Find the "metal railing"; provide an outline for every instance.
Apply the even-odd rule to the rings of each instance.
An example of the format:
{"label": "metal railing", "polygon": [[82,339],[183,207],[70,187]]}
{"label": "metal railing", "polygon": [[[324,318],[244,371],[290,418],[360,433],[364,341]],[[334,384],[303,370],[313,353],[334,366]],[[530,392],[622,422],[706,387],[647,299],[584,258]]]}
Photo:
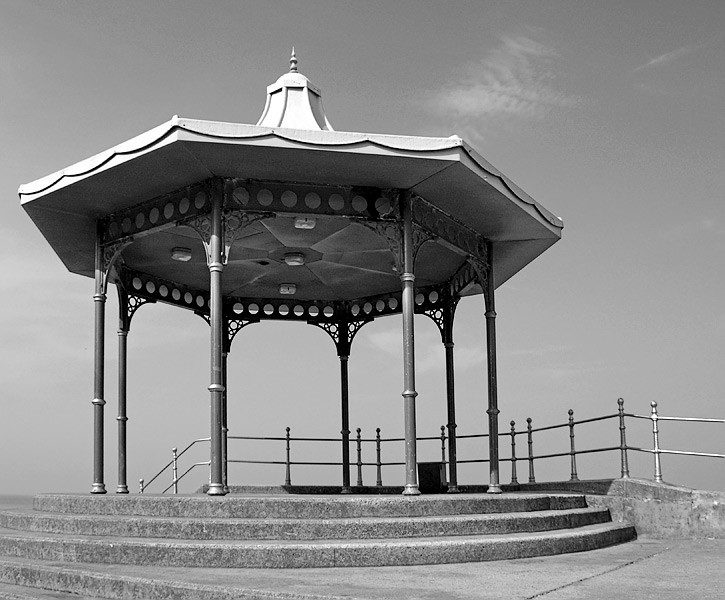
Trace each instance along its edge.
{"label": "metal railing", "polygon": [[[532,418],[526,418],[526,429],[517,431],[515,421],[510,421],[510,430],[499,434],[499,438],[510,438],[510,457],[500,457],[499,462],[509,462],[511,466],[511,486],[518,485],[517,463],[526,460],[528,467],[528,483],[536,483],[535,462],[550,459],[568,457],[570,464],[570,481],[578,481],[577,456],[597,453],[620,452],[621,478],[629,478],[629,451],[653,454],[654,458],[654,481],[662,482],[661,454],[721,458],[725,459],[725,454],[664,449],[660,446],[659,425],[661,421],[697,423],[716,423],[725,424],[725,419],[662,416],[658,412],[658,404],[652,401],[650,415],[642,415],[624,412],[624,400],[619,398],[617,412],[593,418],[574,420],[574,410],[568,410],[568,420],[564,423],[534,428]],[[301,443],[333,443],[339,447],[342,438],[292,437],[291,428],[287,426],[284,437],[228,436],[228,440],[284,442],[285,452],[283,460],[228,459],[229,463],[247,464],[284,465],[284,486],[292,486],[292,466],[344,466],[340,461],[293,460],[292,446]],[[363,438],[361,429],[357,428],[355,438],[349,441],[354,444],[356,461],[350,461],[350,468],[357,468],[356,487],[363,487],[363,467],[375,467],[376,478],[375,487],[383,487],[383,467],[399,466],[404,465],[404,461],[382,461],[384,444],[404,442],[404,438],[381,438],[381,429],[377,427],[375,437]],[[576,449],[576,427],[617,419],[619,431],[619,444],[583,449]],[[178,494],[178,482],[198,466],[209,465],[209,461],[196,462],[178,476],[178,459],[197,443],[208,442],[210,438],[203,438],[192,441],[180,454],[173,448],[171,461],[146,483],[141,479],[138,493],[143,493],[148,486],[171,469],[172,481],[161,493],[171,490]],[[569,438],[568,451],[538,454],[534,453],[534,434],[565,428]],[[652,424],[652,447],[628,446],[626,435],[626,422],[627,418],[649,420]],[[440,436],[417,437],[418,442],[429,442],[435,440],[440,441],[441,463],[448,465],[446,426],[440,426]],[[517,440],[518,436],[525,436],[527,450],[525,458],[517,457]],[[456,456],[456,464],[477,463],[488,463],[489,459],[484,457],[460,459]],[[456,435],[456,440],[488,438],[488,434]],[[362,450],[373,445],[375,460],[364,461],[362,456],[371,454]]]}

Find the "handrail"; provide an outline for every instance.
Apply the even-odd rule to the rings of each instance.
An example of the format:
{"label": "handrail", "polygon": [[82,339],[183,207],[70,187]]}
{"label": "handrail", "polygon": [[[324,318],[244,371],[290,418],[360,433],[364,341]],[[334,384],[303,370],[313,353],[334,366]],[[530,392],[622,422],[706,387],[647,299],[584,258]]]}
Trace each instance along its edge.
{"label": "handrail", "polygon": [[[650,402],[651,412],[648,416],[624,411],[624,400],[619,398],[617,412],[584,419],[574,419],[574,411],[569,409],[567,422],[537,427],[533,427],[532,418],[526,418],[526,428],[517,431],[513,420],[509,432],[499,432],[498,437],[510,439],[511,457],[500,457],[498,461],[511,463],[511,486],[517,486],[517,462],[526,461],[528,465],[530,483],[536,483],[535,462],[547,459],[569,457],[571,462],[570,481],[578,480],[576,458],[580,455],[619,451],[621,456],[621,478],[629,478],[628,452],[632,451],[652,454],[654,458],[654,480],[662,482],[661,454],[725,459],[725,454],[718,453],[663,449],[659,442],[659,421],[725,424],[725,419],[690,417],[676,417],[659,415],[656,402]],[[345,443],[345,438],[313,437],[299,437],[291,435],[291,429],[287,427],[285,436],[246,436],[228,435],[228,440],[285,442],[285,460],[238,459],[227,458],[228,463],[248,464],[281,465],[285,467],[285,485],[291,485],[291,471],[293,466],[344,466],[341,461],[292,460],[292,442]],[[402,437],[382,438],[378,427],[375,437],[362,437],[362,430],[358,428],[356,437],[346,441],[355,445],[358,459],[350,461],[349,467],[357,468],[357,486],[363,486],[363,467],[376,467],[376,487],[382,487],[382,467],[405,465],[403,461],[387,461],[382,459],[382,448],[384,444],[405,442]],[[591,448],[577,449],[575,442],[575,428],[612,419],[619,419],[620,445]],[[198,462],[191,465],[181,476],[177,476],[177,461],[196,444],[210,441],[210,438],[199,438],[191,442],[178,454],[172,449],[172,460],[168,463],[145,484],[140,480],[140,494],[171,467],[173,471],[172,482],[162,493],[173,489],[178,494],[178,483],[196,467],[209,465],[209,461]],[[569,429],[570,447],[568,451],[538,454],[534,453],[534,433],[564,429]],[[626,438],[626,419],[646,419],[652,423],[653,445],[648,448],[628,444]],[[449,461],[446,456],[446,443],[450,441],[445,432],[446,427],[441,425],[441,434],[437,436],[425,436],[416,438],[421,442],[439,441],[441,446],[440,464],[447,465]],[[527,451],[524,457],[516,456],[516,439],[521,436],[526,436]],[[489,463],[486,457],[456,458],[456,464],[472,464]],[[364,460],[363,446],[375,444],[375,461]],[[488,438],[488,433],[456,435],[456,440]]]}

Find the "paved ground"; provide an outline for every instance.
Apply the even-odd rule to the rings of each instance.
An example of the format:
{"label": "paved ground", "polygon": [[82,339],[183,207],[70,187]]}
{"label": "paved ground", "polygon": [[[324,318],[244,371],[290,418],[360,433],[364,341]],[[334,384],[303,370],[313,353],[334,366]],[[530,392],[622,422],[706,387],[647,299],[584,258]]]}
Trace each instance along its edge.
{"label": "paved ground", "polygon": [[[725,539],[675,540],[640,539],[626,544],[585,553],[495,562],[429,566],[282,570],[262,569],[188,569],[77,565],[86,571],[111,572],[117,575],[207,585],[217,585],[239,589],[267,591],[267,598],[301,598],[396,599],[526,599],[541,598],[545,600],[581,599],[720,599],[725,598]],[[30,596],[38,598],[58,598],[66,596],[51,594]],[[0,587],[0,599],[12,591]],[[0,500],[5,507],[10,502]]]}

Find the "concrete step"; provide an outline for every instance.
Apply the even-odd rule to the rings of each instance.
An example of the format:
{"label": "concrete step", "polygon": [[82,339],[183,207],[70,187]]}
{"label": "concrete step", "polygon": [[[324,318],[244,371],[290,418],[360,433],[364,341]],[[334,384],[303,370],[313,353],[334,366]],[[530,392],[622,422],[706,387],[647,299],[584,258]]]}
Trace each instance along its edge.
{"label": "concrete step", "polygon": [[402,539],[285,541],[274,540],[232,541],[161,540],[150,538],[103,538],[76,536],[71,537],[31,532],[0,531],[0,555],[34,560],[108,564],[237,568],[281,568],[436,564],[485,561],[546,555],[589,550],[627,541],[635,537],[634,528],[625,524],[601,523],[572,529],[532,533],[512,533],[500,535],[474,535],[425,537]]}
{"label": "concrete step", "polygon": [[68,535],[206,540],[313,540],[430,537],[438,535],[468,535],[531,532],[573,528],[610,521],[607,509],[574,508],[563,510],[542,510],[530,512],[403,517],[382,517],[295,519],[285,518],[274,519],[165,517],[92,515],[47,513],[28,510],[0,510],[0,527],[16,530]]}
{"label": "concrete step", "polygon": [[139,495],[105,496],[58,494],[44,494],[35,497],[33,507],[35,511],[52,513],[90,515],[198,518],[297,519],[335,519],[373,517],[413,517],[453,515],[511,513],[586,508],[586,498],[580,494],[511,494],[498,495],[472,494],[413,496],[357,496],[353,495],[331,496],[228,496],[224,497]]}

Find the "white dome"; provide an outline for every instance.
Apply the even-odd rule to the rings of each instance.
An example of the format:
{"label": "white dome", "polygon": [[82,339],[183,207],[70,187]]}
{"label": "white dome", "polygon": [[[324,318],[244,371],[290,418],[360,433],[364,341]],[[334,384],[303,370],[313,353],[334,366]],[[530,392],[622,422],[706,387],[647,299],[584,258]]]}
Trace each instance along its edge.
{"label": "white dome", "polygon": [[305,76],[297,71],[297,60],[293,49],[290,65],[290,72],[283,75],[273,84],[267,87],[267,95],[266,104],[262,115],[257,123],[258,126],[279,128],[277,127],[309,130],[325,130],[334,131],[326,117],[323,108],[320,90]]}

